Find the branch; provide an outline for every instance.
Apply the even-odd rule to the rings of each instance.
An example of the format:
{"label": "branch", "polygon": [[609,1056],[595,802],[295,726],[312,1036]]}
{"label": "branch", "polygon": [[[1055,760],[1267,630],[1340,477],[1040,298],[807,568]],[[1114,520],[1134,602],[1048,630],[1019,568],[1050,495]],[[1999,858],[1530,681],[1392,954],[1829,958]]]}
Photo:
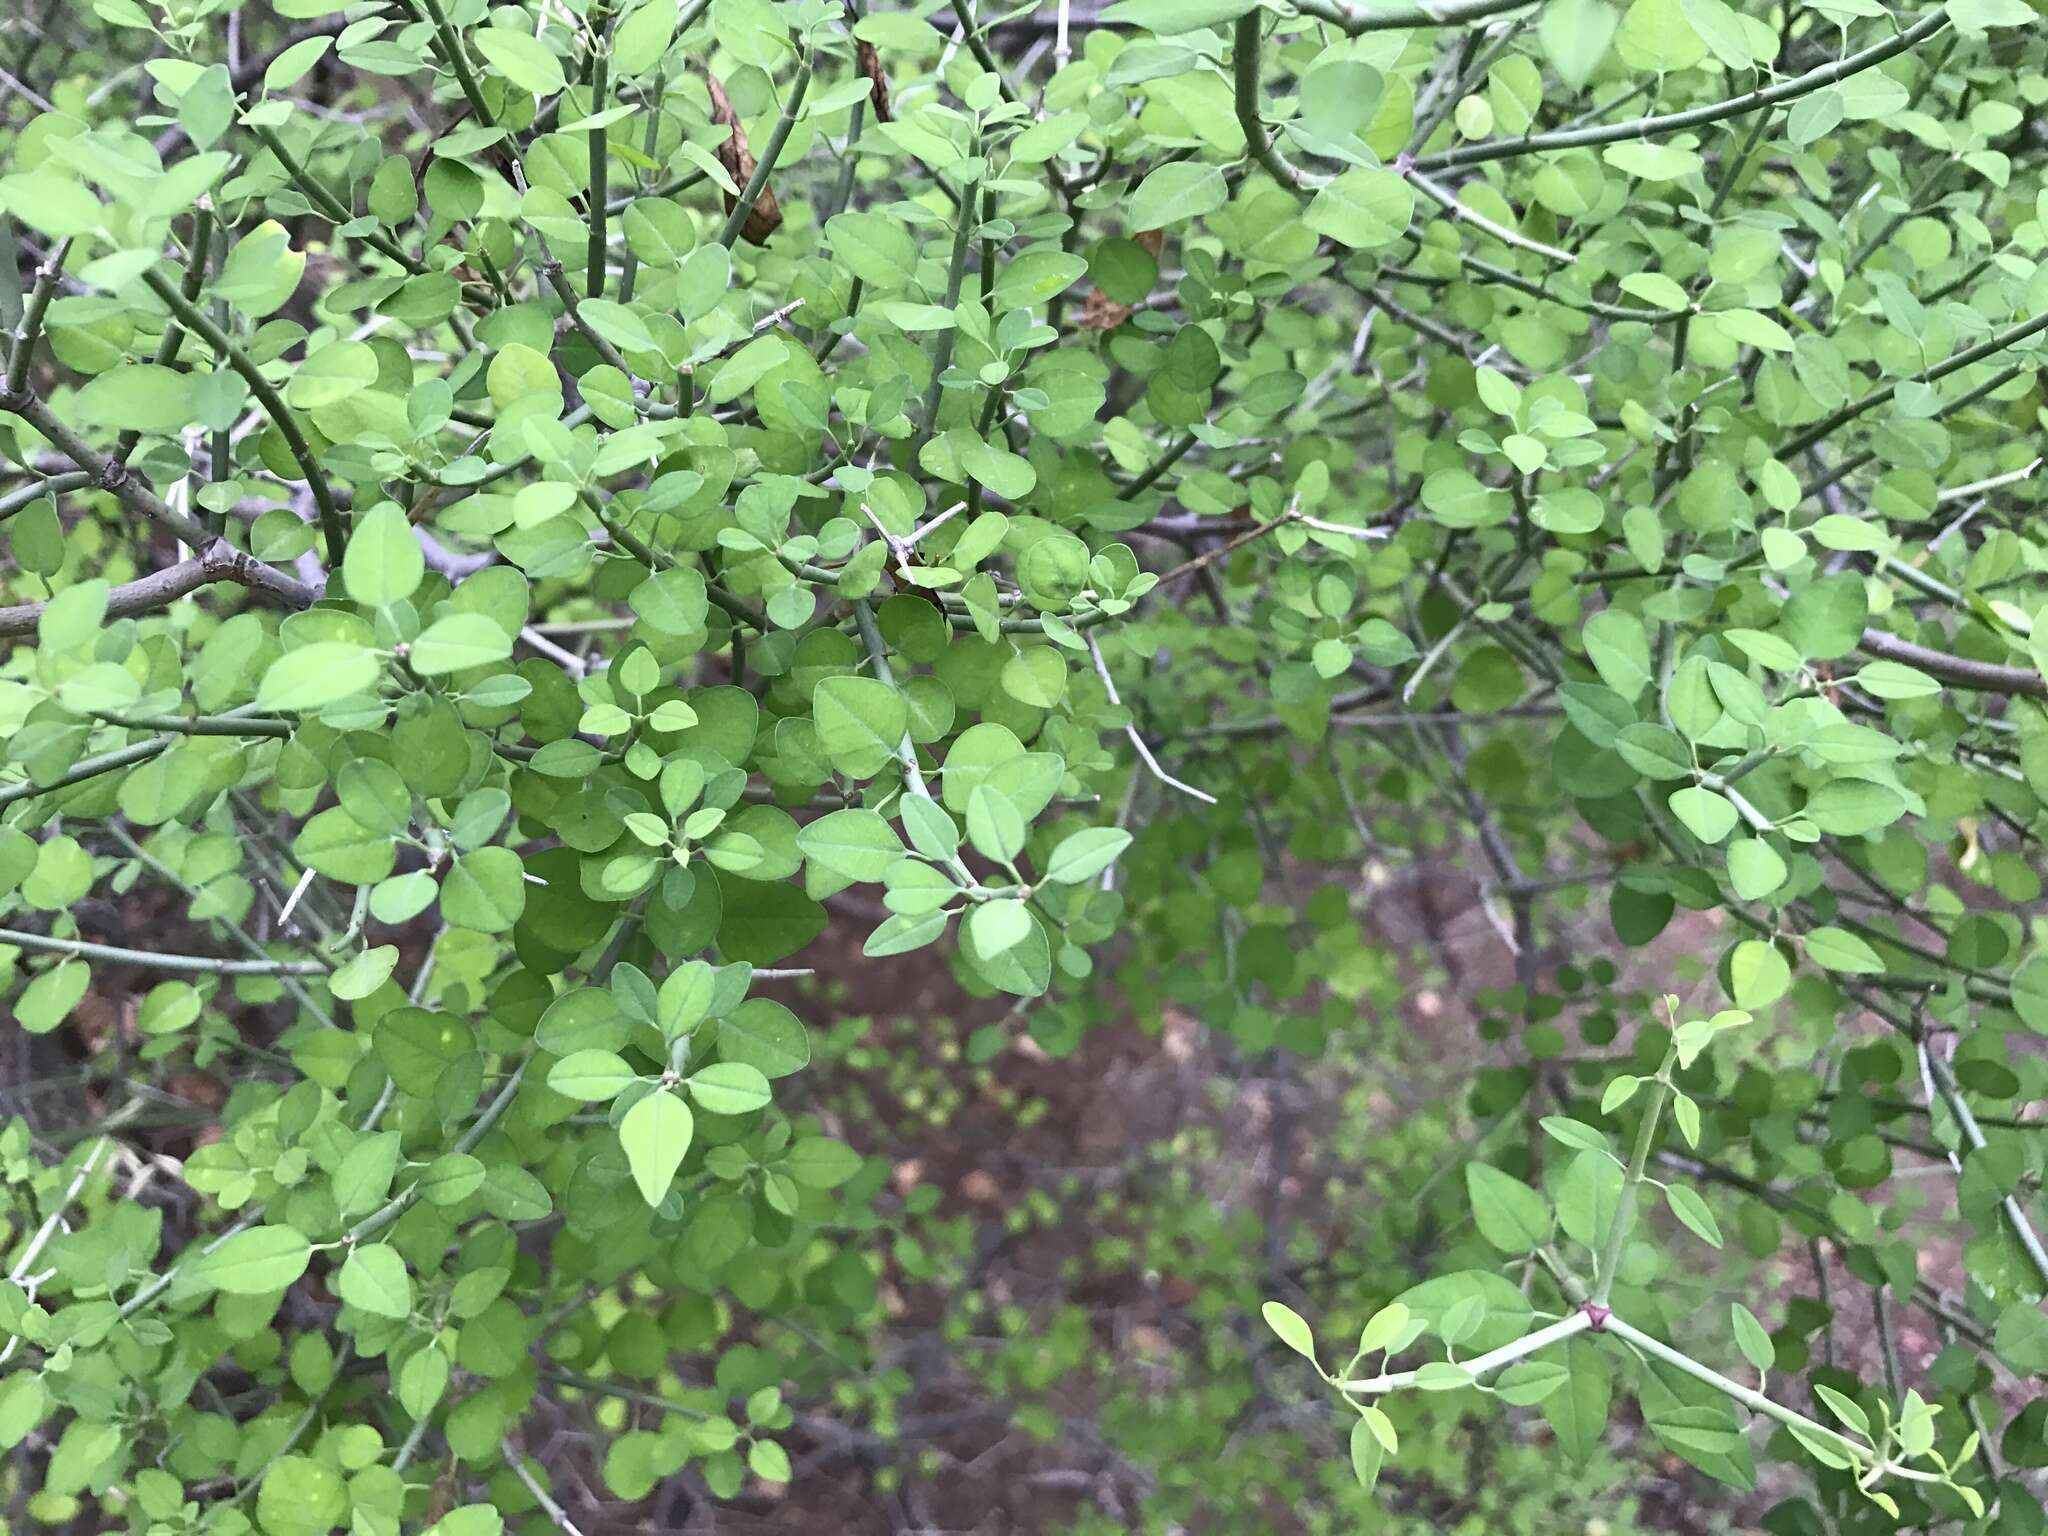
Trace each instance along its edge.
{"label": "branch", "polygon": [[[925,396],[920,405],[917,431],[913,441],[913,457],[932,435],[943,397],[943,375],[950,365],[956,338],[956,328],[948,325],[937,332],[932,343],[932,372]],[[943,304],[949,311],[959,304],[973,225],[972,195],[962,197],[956,211],[957,222],[949,263],[947,284]],[[980,147],[978,136],[973,147],[978,151]]]}
{"label": "branch", "polygon": [[1625,1245],[1633,1224],[1637,1198],[1660,1129],[1662,1116],[1671,1093],[1671,1075],[1679,1059],[1675,1017],[1673,1039],[1653,1080],[1653,1091],[1645,1110],[1619,1196],[1597,1264],[1591,1303],[1604,1308],[1609,1302]]}
{"label": "branch", "polygon": [[573,287],[567,280],[561,263],[543,243],[543,257],[537,264],[540,273],[563,304],[567,317],[578,332],[592,347],[603,361],[625,376],[630,384],[639,377],[617,348],[593,327],[583,315]]}
{"label": "branch", "polygon": [[1573,253],[1532,239],[1485,217],[1464,204],[1449,190],[1412,168],[1407,174],[1407,180],[1452,218],[1469,224],[1506,244],[1567,265],[1575,264],[1577,258]]}
{"label": "branch", "polygon": [[[1982,1152],[1986,1146],[1986,1141],[1946,1063],[1925,1048],[1923,1043],[1920,1050],[1920,1059],[1972,1152]],[[2016,1238],[2044,1285],[2048,1285],[2048,1251],[2028,1220],[2016,1197],[2008,1195],[2001,1198],[2001,1207],[2011,1224]]]}
{"label": "branch", "polygon": [[10,352],[4,386],[0,388],[0,403],[26,392],[29,366],[47,309],[53,298],[71,242],[67,237],[56,245],[38,273]]}
{"label": "branch", "polygon": [[[1807,73],[1758,90],[1686,110],[1627,121],[1479,143],[1424,156],[1415,163],[1426,171],[1450,170],[1533,153],[1643,139],[1739,117],[1802,97],[1898,56],[1946,27],[1947,15],[1939,9],[1897,35]],[[1319,0],[1307,0],[1297,8],[1323,15]],[[1413,18],[1398,23],[1401,27],[1420,24]],[[1438,11],[1447,13],[1457,7],[1443,5]]]}
{"label": "branch", "polygon": [[[1212,806],[1219,803],[1216,797],[1167,773],[1147,746],[1133,721],[1124,726],[1125,733],[1144,764],[1161,783]],[[1096,670],[1105,687],[1110,704],[1119,708],[1124,707],[1103,653],[1092,635],[1087,635],[1086,641]]]}
{"label": "branch", "polygon": [[1380,31],[1467,24],[1526,7],[1531,0],[1442,0],[1442,4],[1416,3],[1365,12],[1355,11],[1341,0],[1294,0],[1295,11],[1333,23],[1351,37]]}
{"label": "branch", "polygon": [[[602,299],[605,286],[607,251],[608,129],[603,124],[587,132],[589,187],[586,203],[589,226],[587,235],[586,284],[589,297]],[[610,18],[603,4],[592,6],[589,19],[593,34],[589,55],[590,113],[596,115],[604,112],[609,88]],[[659,112],[651,112],[648,130],[652,144]]]}
{"label": "branch", "polygon": [[1154,485],[1172,465],[1194,448],[1198,440],[1191,431],[1177,439],[1151,464],[1118,492],[1117,500],[1132,500]]}
{"label": "branch", "polygon": [[109,492],[194,547],[205,547],[215,538],[210,529],[188,513],[172,508],[139,480],[131,469],[97,452],[30,391],[12,394],[0,389],[0,410],[19,416],[90,476],[94,485]]}
{"label": "branch", "polygon": [[1779,452],[1780,459],[1789,459],[1809,449],[1861,414],[1892,399],[1901,382],[1933,383],[2048,330],[2048,310],[2042,314],[2015,324],[1907,380],[1891,382],[1845,405],[1795,436]]}
{"label": "branch", "polygon": [[[188,299],[196,299],[202,288],[209,255],[212,247],[216,221],[210,206],[202,205],[195,213],[183,292]],[[182,327],[173,321],[165,327],[153,360],[159,367],[175,364],[182,348],[185,334]],[[127,463],[144,434],[139,429],[129,428],[122,431],[116,441],[114,459],[121,464]]]}
{"label": "branch", "polygon": [[1927,648],[1874,628],[1865,628],[1858,647],[1871,655],[1913,666],[1952,685],[1982,692],[2048,699],[2048,680],[2038,671],[1974,660]]}
{"label": "branch", "polygon": [[71,940],[0,927],[0,944],[76,957],[136,965],[161,971],[210,973],[228,975],[325,975],[331,967],[317,961],[241,960],[136,950],[79,940]]}
{"label": "branch", "polygon": [[[1474,1380],[1557,1343],[1594,1328],[1594,1318],[1588,1311],[1580,1309],[1493,1350],[1466,1361],[1455,1362]],[[1416,1371],[1400,1371],[1373,1377],[1336,1381],[1337,1390],[1347,1393],[1380,1394],[1414,1386]]]}
{"label": "branch", "polygon": [[27,780],[0,786],[0,807],[56,791],[118,769],[151,759],[172,745],[175,737],[164,735],[125,746],[91,758],[83,759],[54,781],[44,784]]}
{"label": "branch", "polygon": [[[312,606],[318,593],[220,539],[214,539],[198,556],[112,589],[107,598],[106,617],[119,618],[155,611],[205,586],[221,582],[236,582],[278,605],[296,610]],[[39,602],[0,608],[0,637],[34,633],[47,604]]]}
{"label": "branch", "polygon": [[95,476],[83,470],[57,473],[36,481],[0,497],[0,522],[7,519],[46,496],[56,496],[93,486]]}
{"label": "branch", "polygon": [[1602,1331],[1613,1334],[1643,1353],[1699,1381],[1758,1414],[1825,1440],[1830,1446],[1865,1465],[1877,1460],[1873,1448],[1817,1421],[1777,1403],[1757,1391],[1725,1377],[1611,1314],[1604,1321]]}
{"label": "branch", "polygon": [[[452,1150],[457,1153],[469,1153],[502,1115],[515,1097],[534,1058],[530,1052],[522,1058],[478,1118],[455,1144]],[[384,1205],[347,1230],[341,1240],[353,1246],[389,1225],[405,1212],[421,1193],[422,1183],[416,1182],[407,1186]]]}
{"label": "branch", "polygon": [[1282,186],[1300,195],[1307,191],[1302,177],[1275,148],[1261,116],[1259,103],[1264,13],[1256,8],[1237,20],[1233,50],[1236,113],[1250,156]]}
{"label": "branch", "polygon": [[[353,221],[355,214],[333,192],[315,179],[303,163],[292,155],[275,129],[257,124],[253,129],[261,141],[282,166],[287,176],[316,206],[329,223],[338,228]],[[426,263],[414,257],[393,239],[378,232],[369,232],[361,236],[364,242],[414,275],[425,275],[431,270]]]}
{"label": "branch", "polygon": [[[145,271],[142,279],[188,329],[206,341],[220,361],[225,361],[245,381],[287,443],[318,506],[330,566],[339,570],[346,547],[346,533],[338,507],[318,462],[297,421],[269,381],[246,352],[207,315],[185,297],[157,271]],[[204,537],[188,542],[204,543]]]}
{"label": "branch", "polygon": [[1299,514],[1291,508],[1270,520],[1259,524],[1230,541],[1176,566],[1161,576],[1157,585],[1164,587],[1197,573],[1285,524],[1299,520]]}
{"label": "branch", "polygon": [[403,0],[407,10],[429,24],[435,36],[438,51],[455,76],[479,123],[494,126],[496,122],[463,50],[458,33],[450,24],[445,10],[439,0]]}
{"label": "branch", "polygon": [[546,1490],[526,1467],[526,1459],[507,1435],[501,1441],[501,1452],[510,1468],[550,1521],[566,1536],[583,1536],[563,1508]]}
{"label": "branch", "polygon": [[33,1268],[34,1262],[55,1232],[67,1207],[78,1197],[102,1156],[111,1144],[110,1139],[102,1135],[77,1171],[62,1198],[50,1212],[6,1278],[18,1285],[25,1280]]}

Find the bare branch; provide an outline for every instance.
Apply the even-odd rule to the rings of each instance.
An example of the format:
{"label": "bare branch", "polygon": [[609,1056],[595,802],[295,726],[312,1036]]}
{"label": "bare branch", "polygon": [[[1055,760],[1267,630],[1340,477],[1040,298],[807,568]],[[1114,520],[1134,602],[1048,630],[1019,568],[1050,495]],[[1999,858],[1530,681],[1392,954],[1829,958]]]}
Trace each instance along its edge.
{"label": "bare branch", "polygon": [[2035,670],[1979,661],[1927,648],[1872,627],[1864,630],[1858,647],[1871,655],[1913,666],[1949,684],[1982,692],[2048,699],[2048,679]]}
{"label": "bare branch", "polygon": [[[197,556],[110,590],[106,611],[108,618],[129,617],[158,610],[205,586],[222,582],[239,583],[275,605],[302,610],[317,600],[319,593],[220,539],[212,539]],[[33,634],[47,605],[39,602],[0,608],[0,637]]]}

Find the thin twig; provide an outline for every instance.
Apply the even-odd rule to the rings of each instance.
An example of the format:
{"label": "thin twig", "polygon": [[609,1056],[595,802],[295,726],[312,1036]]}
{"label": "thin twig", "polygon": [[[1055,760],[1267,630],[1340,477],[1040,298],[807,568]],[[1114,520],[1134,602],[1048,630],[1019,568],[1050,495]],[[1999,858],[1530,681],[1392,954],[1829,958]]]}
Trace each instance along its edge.
{"label": "thin twig", "polygon": [[0,945],[13,945],[24,949],[132,965],[160,971],[242,975],[324,975],[330,968],[319,961],[241,960],[131,949],[80,940],[66,939],[8,928],[0,928]]}
{"label": "thin twig", "polygon": [[[1144,764],[1160,782],[1209,805],[1219,804],[1216,797],[1181,780],[1166,772],[1152,753],[1133,723],[1128,723],[1122,728]],[[1105,686],[1111,706],[1121,708],[1123,704],[1099,644],[1091,634],[1085,637],[1095,668]]]}
{"label": "thin twig", "polygon": [[566,1536],[583,1536],[577,1526],[571,1521],[563,1508],[547,1491],[525,1466],[525,1458],[507,1435],[501,1442],[501,1449],[508,1466],[554,1525]]}
{"label": "thin twig", "polygon": [[1470,224],[1504,243],[1567,265],[1575,263],[1577,259],[1573,253],[1536,241],[1490,219],[1459,201],[1453,193],[1411,167],[1406,173],[1406,179],[1453,218]]}

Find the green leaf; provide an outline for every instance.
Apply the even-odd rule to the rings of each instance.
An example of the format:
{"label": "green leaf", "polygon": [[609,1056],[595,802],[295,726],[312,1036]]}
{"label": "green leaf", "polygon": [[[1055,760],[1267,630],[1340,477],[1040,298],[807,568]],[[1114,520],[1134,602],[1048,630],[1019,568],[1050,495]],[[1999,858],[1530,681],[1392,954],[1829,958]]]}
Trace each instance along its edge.
{"label": "green leaf", "polygon": [[1783,996],[1790,985],[1791,976],[1789,964],[1774,942],[1752,939],[1743,941],[1736,946],[1730,958],[1731,995],[1737,1004],[1746,1009],[1755,1009],[1767,1006]]}
{"label": "green leaf", "polygon": [[1032,920],[1024,902],[1012,899],[1002,899],[981,903],[972,910],[967,921],[976,949],[981,956],[989,958],[1005,953],[1025,941],[1033,931]]}
{"label": "green leaf", "polygon": [[1571,1375],[1565,1366],[1554,1361],[1531,1359],[1517,1362],[1494,1379],[1493,1388],[1502,1400],[1514,1406],[1534,1406],[1570,1383]]}
{"label": "green leaf", "polygon": [[1592,1460],[1604,1441],[1612,1395],[1611,1368],[1598,1349],[1582,1338],[1569,1340],[1559,1360],[1568,1372],[1568,1379],[1542,1397],[1542,1412],[1556,1436],[1560,1450],[1573,1465],[1583,1466]]}
{"label": "green leaf", "polygon": [[628,601],[633,611],[653,629],[664,635],[681,636],[704,630],[709,609],[708,589],[703,575],[693,567],[679,566],[656,573],[635,587]]}
{"label": "green leaf", "polygon": [[1641,621],[1625,611],[1609,608],[1592,616],[1584,625],[1583,640],[1587,654],[1604,683],[1627,700],[1635,701],[1652,679],[1649,643]]}
{"label": "green leaf", "polygon": [[1414,216],[1415,194],[1406,180],[1390,171],[1354,167],[1317,192],[1303,218],[1310,229],[1355,249],[1378,249],[1402,238]]}
{"label": "green leaf", "polygon": [[406,663],[420,676],[437,676],[505,660],[513,653],[512,636],[494,620],[477,613],[455,613],[433,622],[411,643]]}
{"label": "green leaf", "polygon": [[448,924],[487,933],[510,932],[524,911],[526,900],[524,869],[518,854],[509,848],[494,846],[474,850],[453,861],[443,881],[440,894],[441,915]]}
{"label": "green leaf", "polygon": [[413,1299],[411,1282],[403,1259],[395,1248],[385,1244],[355,1246],[336,1277],[335,1291],[345,1303],[378,1316],[401,1319],[411,1315]]}
{"label": "green leaf", "polygon": [[1852,974],[1884,974],[1887,968],[1877,951],[1859,936],[1839,927],[1825,926],[1809,930],[1804,937],[1807,958],[1830,971]]}
{"label": "green leaf", "polygon": [[1554,1139],[1577,1150],[1605,1153],[1611,1151],[1608,1139],[1595,1129],[1580,1122],[1563,1117],[1552,1116],[1543,1118],[1540,1122],[1542,1129]]}
{"label": "green leaf", "polygon": [[2028,1302],[2014,1302],[2004,1307],[1999,1314],[1994,1335],[1994,1347],[2000,1360],[2019,1376],[2048,1375],[2048,1314],[2044,1314],[2039,1305]]}
{"label": "green leaf", "polygon": [[379,364],[376,352],[364,342],[346,340],[333,342],[309,354],[304,364],[294,371],[285,389],[286,400],[294,409],[310,411],[334,405],[369,388],[378,378]]}
{"label": "green leaf", "polygon": [[269,1465],[258,1488],[256,1502],[257,1523],[270,1536],[320,1536],[348,1518],[348,1492],[340,1474],[334,1468],[307,1455],[284,1455]]}
{"label": "green leaf", "polygon": [[470,42],[496,70],[514,85],[536,96],[547,97],[563,91],[566,81],[560,61],[530,34],[506,28],[485,25],[470,33]]}
{"label": "green leaf", "polygon": [[1739,1348],[1750,1365],[1760,1371],[1767,1371],[1775,1365],[1776,1350],[1767,1333],[1754,1315],[1740,1303],[1732,1303],[1730,1308],[1732,1329]]}
{"label": "green leaf", "polygon": [[1292,1350],[1315,1363],[1317,1359],[1312,1331],[1306,1321],[1290,1308],[1278,1302],[1268,1301],[1262,1304],[1261,1314],[1268,1327]]}
{"label": "green leaf", "polygon": [[827,1189],[838,1187],[859,1171],[863,1161],[859,1154],[840,1142],[821,1137],[811,1137],[798,1142],[789,1153],[787,1163],[790,1175],[806,1188]]}
{"label": "green leaf", "polygon": [[1385,1456],[1385,1448],[1362,1417],[1352,1427],[1349,1436],[1349,1457],[1354,1475],[1362,1488],[1369,1492],[1375,1487]]}
{"label": "green leaf", "polygon": [[25,1439],[47,1415],[51,1406],[50,1393],[40,1374],[18,1371],[0,1382],[0,1449],[11,1450]]}
{"label": "green leaf", "polygon": [[1025,458],[993,445],[976,436],[970,436],[959,452],[960,465],[974,480],[999,496],[1014,501],[1027,496],[1037,483],[1037,473]]}
{"label": "green leaf", "polygon": [[1109,866],[1132,841],[1131,834],[1121,828],[1100,827],[1083,829],[1070,835],[1059,844],[1047,861],[1043,879],[1058,884],[1078,884],[1093,878]]}
{"label": "green leaf", "polygon": [[648,1206],[660,1206],[693,1139],[694,1119],[689,1108],[676,1094],[663,1090],[648,1094],[633,1105],[620,1123],[619,1136],[632,1178]]}
{"label": "green leaf", "polygon": [[686,1080],[692,1097],[698,1106],[709,1113],[724,1115],[747,1114],[765,1107],[771,1102],[772,1095],[768,1080],[758,1068],[745,1062],[721,1061],[699,1069]]}
{"label": "green leaf", "polygon": [[83,961],[69,960],[40,973],[21,993],[16,1006],[17,1016],[23,1028],[30,1034],[47,1034],[63,1022],[83,998],[91,978],[90,967]]}
{"label": "green leaf", "polygon": [[1481,1236],[1504,1252],[1516,1255],[1528,1254],[1549,1241],[1553,1228],[1553,1218],[1542,1196],[1521,1181],[1487,1164],[1475,1162],[1466,1165],[1466,1179],[1474,1216]]}
{"label": "green leaf", "polygon": [[1665,1193],[1667,1204],[1675,1216],[1694,1233],[1717,1250],[1722,1246],[1722,1238],[1715,1218],[1704,1200],[1688,1186],[1677,1184],[1666,1185]]}
{"label": "green leaf", "polygon": [[337,701],[371,691],[381,675],[378,654],[362,646],[344,641],[316,641],[288,652],[268,667],[257,692],[257,704],[265,710],[283,713],[313,713]]}
{"label": "green leaf", "polygon": [[2012,1007],[2029,1029],[2040,1034],[2048,1034],[2048,949],[2036,949],[2013,973],[2010,988]]}
{"label": "green leaf", "polygon": [[1943,9],[1960,30],[1968,35],[1979,35],[1991,28],[2036,25],[2041,18],[2025,0],[1948,0]]}
{"label": "green leaf", "polygon": [[1738,813],[1733,804],[1721,793],[1695,786],[1679,790],[1670,795],[1667,802],[1675,815],[1702,843],[1715,844],[1727,836],[1737,825]]}
{"label": "green leaf", "polygon": [[129,363],[100,374],[88,381],[71,401],[71,409],[84,424],[162,434],[175,434],[194,421],[198,409],[195,377],[179,370],[153,363]]}
{"label": "green leaf", "polygon": [[797,843],[807,861],[853,880],[871,882],[880,880],[889,866],[902,856],[903,848],[897,833],[879,813],[867,809],[851,808],[831,812],[799,829]]}
{"label": "green leaf", "polygon": [[362,951],[333,973],[329,980],[329,988],[337,998],[346,1001],[355,1001],[369,996],[389,979],[400,955],[396,945],[382,945]]}
{"label": "green leaf", "polygon": [[678,0],[648,0],[616,27],[612,40],[613,67],[626,76],[635,77],[649,73],[657,66],[672,41],[678,16]]}
{"label": "green leaf", "polygon": [[1664,725],[1646,721],[1639,721],[1622,727],[1615,735],[1613,749],[1629,767],[1653,780],[1668,781],[1690,778],[1695,770],[1693,755],[1682,737]]}
{"label": "green leaf", "polygon": [[1222,208],[1229,196],[1223,173],[1215,166],[1201,161],[1182,161],[1159,166],[1134,190],[1124,208],[1128,226],[1135,233],[1174,226]]}
{"label": "green leaf", "polygon": [[521,342],[514,341],[501,348],[492,359],[486,372],[488,392],[494,404],[503,409],[525,399],[552,396],[559,399],[562,389],[560,377],[547,355]]}
{"label": "green leaf", "polygon": [[1610,45],[1619,20],[1613,8],[1603,0],[1546,0],[1537,28],[1538,41],[1555,72],[1564,83],[1575,90],[1585,86]]}
{"label": "green leaf", "polygon": [[909,716],[906,701],[898,691],[874,679],[837,675],[819,683],[813,695],[813,716],[820,744],[836,769],[854,778],[873,778],[894,757],[907,729]]}
{"label": "green leaf", "polygon": [[1781,887],[1790,874],[1784,859],[1763,838],[1740,838],[1729,846],[1727,857],[1730,880],[1737,896],[1745,901],[1762,899]]}
{"label": "green leaf", "polygon": [[471,1154],[450,1151],[434,1158],[423,1172],[417,1186],[423,1198],[433,1205],[454,1206],[469,1198],[482,1187],[486,1174],[482,1161]]}
{"label": "green leaf", "polygon": [[615,1097],[640,1076],[621,1056],[601,1048],[574,1051],[556,1062],[548,1072],[547,1081],[549,1087],[566,1096],[585,1102],[607,1101]]}
{"label": "green leaf", "polygon": [[357,520],[345,553],[343,568],[349,595],[356,601],[375,607],[387,606],[412,596],[424,574],[424,555],[404,512],[393,502],[381,502]]}
{"label": "green leaf", "polygon": [[234,1295],[262,1296],[281,1291],[305,1273],[312,1252],[306,1237],[288,1226],[258,1226],[231,1236],[184,1267],[187,1278]]}
{"label": "green leaf", "polygon": [[1005,863],[1015,859],[1023,848],[1028,830],[1025,820],[1010,799],[987,784],[976,786],[969,796],[966,824],[968,839],[976,851],[986,858]]}
{"label": "green leaf", "polygon": [[471,1504],[452,1510],[431,1526],[423,1536],[499,1536],[503,1529],[503,1516],[493,1505]]}
{"label": "green leaf", "polygon": [[318,36],[295,43],[278,54],[265,69],[263,84],[265,91],[282,91],[288,89],[309,73],[333,45],[332,37]]}
{"label": "green leaf", "polygon": [[811,1062],[810,1038],[803,1024],[785,1005],[768,998],[750,998],[718,1021],[718,1048],[721,1059],[755,1068],[766,1080],[792,1076]]}
{"label": "green leaf", "polygon": [[1393,1302],[1374,1313],[1361,1331],[1358,1349],[1360,1355],[1385,1351],[1395,1347],[1407,1329],[1411,1316],[1408,1308],[1402,1303]]}

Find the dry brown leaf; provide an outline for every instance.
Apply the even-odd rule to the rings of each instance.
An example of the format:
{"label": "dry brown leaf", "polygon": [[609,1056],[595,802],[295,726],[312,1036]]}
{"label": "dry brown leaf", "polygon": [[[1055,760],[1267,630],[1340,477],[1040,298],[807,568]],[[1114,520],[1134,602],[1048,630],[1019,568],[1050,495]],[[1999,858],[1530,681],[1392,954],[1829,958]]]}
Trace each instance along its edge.
{"label": "dry brown leaf", "polygon": [[871,43],[860,41],[856,44],[857,68],[869,80],[871,104],[878,122],[887,123],[893,121],[888,81],[880,61],[878,51]]}
{"label": "dry brown leaf", "polygon": [[[741,120],[719,80],[707,71],[706,78],[714,121],[728,127],[728,138],[718,146],[717,155],[731,180],[743,190],[755,172],[757,162],[752,154]],[[781,226],[784,220],[772,190],[764,185],[741,230],[743,237],[751,243],[762,246]],[[723,200],[729,215],[740,199],[728,192]]]}
{"label": "dry brown leaf", "polygon": [[1091,288],[1083,305],[1080,322],[1086,328],[1101,331],[1113,329],[1125,322],[1132,313],[1131,307],[1111,300],[1101,288]]}

